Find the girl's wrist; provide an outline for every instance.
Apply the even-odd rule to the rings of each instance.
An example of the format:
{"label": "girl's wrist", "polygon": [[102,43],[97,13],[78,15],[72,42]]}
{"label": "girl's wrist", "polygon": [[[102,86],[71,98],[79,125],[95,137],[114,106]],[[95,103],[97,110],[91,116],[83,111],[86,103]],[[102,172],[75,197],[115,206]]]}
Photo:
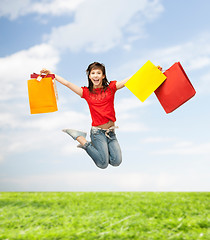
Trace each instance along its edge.
{"label": "girl's wrist", "polygon": [[57,74],[53,73],[51,74],[54,74],[55,78],[55,80],[59,81],[59,76]]}

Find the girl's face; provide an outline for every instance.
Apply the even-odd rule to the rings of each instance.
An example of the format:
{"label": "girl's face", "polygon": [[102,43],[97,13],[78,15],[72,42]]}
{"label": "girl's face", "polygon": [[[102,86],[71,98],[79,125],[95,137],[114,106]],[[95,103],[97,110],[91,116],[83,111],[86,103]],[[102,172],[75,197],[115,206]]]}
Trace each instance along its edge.
{"label": "girl's face", "polygon": [[102,83],[104,77],[105,79],[105,76],[102,71],[103,70],[97,69],[92,69],[89,75],[89,77],[93,84],[93,88],[100,88],[102,87]]}

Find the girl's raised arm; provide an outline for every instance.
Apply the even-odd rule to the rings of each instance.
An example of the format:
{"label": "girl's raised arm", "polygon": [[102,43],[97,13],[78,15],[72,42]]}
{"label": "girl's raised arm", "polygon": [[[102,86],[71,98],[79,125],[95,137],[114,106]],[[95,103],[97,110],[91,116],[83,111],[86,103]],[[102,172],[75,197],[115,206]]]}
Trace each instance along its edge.
{"label": "girl's raised arm", "polygon": [[[121,81],[118,81],[116,84],[116,86],[117,90],[122,88],[126,85],[123,85],[132,77],[130,77],[125,79]],[[161,71],[162,71],[162,67],[158,65],[157,68]]]}
{"label": "girl's raised arm", "polygon": [[[81,97],[82,97],[83,91],[83,89],[72,83],[59,76],[55,74],[55,80],[56,80],[70,89]],[[46,69],[43,69],[39,72],[42,73],[49,74],[53,74],[52,72]]]}
{"label": "girl's raised arm", "polygon": [[130,78],[131,77],[124,79],[125,80],[117,81],[116,86],[117,90],[118,90],[124,87],[126,85],[124,85]]}

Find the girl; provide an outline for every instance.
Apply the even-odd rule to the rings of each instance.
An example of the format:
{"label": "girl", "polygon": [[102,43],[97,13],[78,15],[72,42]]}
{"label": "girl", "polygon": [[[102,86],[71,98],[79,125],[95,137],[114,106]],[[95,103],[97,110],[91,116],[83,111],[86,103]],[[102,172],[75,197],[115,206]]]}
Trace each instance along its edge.
{"label": "girl", "polygon": [[[115,130],[115,122],[116,120],[114,106],[114,100],[115,92],[120,89],[124,87],[124,84],[128,81],[129,77],[119,82],[115,81],[108,82],[106,75],[105,67],[102,63],[94,62],[88,66],[86,71],[88,79],[88,87],[79,87],[57,75],[55,75],[55,80],[56,80],[70,89],[81,97],[85,99],[88,103],[92,119],[92,127],[90,132],[91,142],[86,140],[86,134],[87,133],[71,129],[64,129],[63,131],[69,134],[72,138],[80,143],[78,146],[84,149],[93,160],[98,167],[104,169],[110,164],[113,166],[119,166],[122,161],[122,156],[120,147],[116,137]],[[48,69],[42,69],[39,73],[52,74]]]}
{"label": "girl", "polygon": [[[55,80],[56,80],[70,89],[81,97],[85,99],[88,103],[92,120],[92,127],[90,132],[91,142],[86,140],[87,133],[71,129],[64,129],[63,131],[70,135],[73,139],[78,141],[79,143],[78,147],[83,148],[93,160],[96,165],[97,166],[102,169],[106,169],[109,164],[113,166],[119,166],[122,161],[122,156],[120,147],[116,137],[115,130],[116,126],[115,125],[116,120],[114,106],[114,100],[115,92],[120,89],[124,87],[124,84],[130,79],[128,78],[121,81],[112,81],[108,82],[106,75],[105,67],[102,63],[94,62],[88,66],[86,71],[88,79],[88,87],[79,87],[57,75],[55,75]],[[48,69],[42,69],[39,73],[52,74]],[[161,68],[158,66],[159,70]]]}

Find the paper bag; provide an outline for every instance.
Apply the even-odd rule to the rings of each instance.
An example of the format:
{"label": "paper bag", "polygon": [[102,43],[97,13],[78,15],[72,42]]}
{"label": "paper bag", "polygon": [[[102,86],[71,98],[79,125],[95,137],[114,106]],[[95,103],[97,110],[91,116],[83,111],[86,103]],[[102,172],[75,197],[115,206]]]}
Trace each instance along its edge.
{"label": "paper bag", "polygon": [[129,79],[125,85],[133,94],[143,102],[161,85],[166,78],[166,77],[151,61],[147,61],[133,76]]}
{"label": "paper bag", "polygon": [[196,92],[188,77],[180,63],[181,62],[175,62],[169,69],[164,72],[164,74],[167,78],[165,82],[155,91],[155,93],[159,101],[167,114],[173,111],[183,104],[195,95]]}
{"label": "paper bag", "polygon": [[53,84],[52,77],[45,76],[39,81],[36,79],[32,79],[28,80],[28,88],[29,102],[31,114],[43,113],[47,113],[57,111],[57,109],[58,111],[56,98]]}

